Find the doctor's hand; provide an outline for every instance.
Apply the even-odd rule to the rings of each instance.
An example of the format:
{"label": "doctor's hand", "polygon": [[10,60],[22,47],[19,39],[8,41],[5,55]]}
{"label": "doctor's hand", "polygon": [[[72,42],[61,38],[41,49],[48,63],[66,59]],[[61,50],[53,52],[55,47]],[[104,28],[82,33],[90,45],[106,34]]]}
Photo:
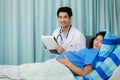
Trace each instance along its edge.
{"label": "doctor's hand", "polygon": [[58,45],[55,45],[56,50],[57,48],[58,53],[60,53],[60,54],[64,52],[65,52],[65,50],[62,46]]}
{"label": "doctor's hand", "polygon": [[44,49],[48,49],[47,48],[44,44]]}

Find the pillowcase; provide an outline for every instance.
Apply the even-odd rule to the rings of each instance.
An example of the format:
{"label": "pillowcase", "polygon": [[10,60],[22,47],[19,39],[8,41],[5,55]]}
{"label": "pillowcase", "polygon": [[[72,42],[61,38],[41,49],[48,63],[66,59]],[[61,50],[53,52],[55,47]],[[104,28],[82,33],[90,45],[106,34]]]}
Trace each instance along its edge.
{"label": "pillowcase", "polygon": [[103,62],[108,55],[110,55],[111,52],[115,49],[117,42],[118,37],[114,34],[110,32],[106,32],[104,39],[102,43],[102,45],[100,49],[100,51],[98,55],[96,66],[97,67]]}

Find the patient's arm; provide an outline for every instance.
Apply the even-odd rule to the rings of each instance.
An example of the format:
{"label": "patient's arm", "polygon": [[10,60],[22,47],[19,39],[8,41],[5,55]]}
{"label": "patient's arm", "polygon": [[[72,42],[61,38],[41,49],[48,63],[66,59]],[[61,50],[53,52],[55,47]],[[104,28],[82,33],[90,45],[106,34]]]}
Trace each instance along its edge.
{"label": "patient's arm", "polygon": [[84,76],[92,71],[92,66],[91,65],[87,65],[83,68],[85,69],[82,69],[78,67],[71,63],[67,57],[65,55],[65,58],[58,59],[59,62],[65,65],[75,73],[79,76]]}

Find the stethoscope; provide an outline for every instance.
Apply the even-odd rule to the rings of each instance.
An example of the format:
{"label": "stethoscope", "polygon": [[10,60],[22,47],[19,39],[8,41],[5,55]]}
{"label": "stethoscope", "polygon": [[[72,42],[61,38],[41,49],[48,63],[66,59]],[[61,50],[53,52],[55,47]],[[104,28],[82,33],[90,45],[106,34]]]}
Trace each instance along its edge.
{"label": "stethoscope", "polygon": [[[63,41],[62,34],[61,36],[62,30],[62,26],[59,31],[59,34],[56,39],[58,40],[59,36],[62,42]],[[66,40],[68,38],[69,32],[72,26],[71,24],[70,27],[66,35]]]}

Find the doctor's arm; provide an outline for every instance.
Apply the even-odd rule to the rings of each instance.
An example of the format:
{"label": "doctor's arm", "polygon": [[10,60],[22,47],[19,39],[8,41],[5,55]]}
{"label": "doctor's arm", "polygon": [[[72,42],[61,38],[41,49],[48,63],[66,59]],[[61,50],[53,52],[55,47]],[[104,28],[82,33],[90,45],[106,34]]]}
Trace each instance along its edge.
{"label": "doctor's arm", "polygon": [[91,72],[92,70],[92,66],[91,65],[87,65],[83,68],[85,69],[82,69],[78,67],[71,63],[67,57],[65,55],[65,58],[59,59],[58,60],[58,61],[66,66],[79,76],[84,76]]}

